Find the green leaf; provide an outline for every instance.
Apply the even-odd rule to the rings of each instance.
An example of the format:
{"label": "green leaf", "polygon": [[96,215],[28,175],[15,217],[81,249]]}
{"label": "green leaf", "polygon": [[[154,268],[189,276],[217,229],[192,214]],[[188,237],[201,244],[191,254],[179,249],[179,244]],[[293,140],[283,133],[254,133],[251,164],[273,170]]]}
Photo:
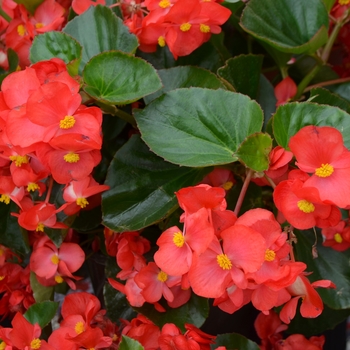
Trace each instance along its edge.
{"label": "green leaf", "polygon": [[328,38],[328,14],[325,6],[322,0],[296,0],[292,1],[288,0],[250,0],[243,12],[241,19],[241,25],[244,30],[255,37],[284,52],[288,52],[297,54],[306,53],[312,53],[325,44]]}
{"label": "green leaf", "polygon": [[218,75],[222,78],[230,83],[234,87],[236,91],[249,96],[249,97],[254,98],[257,96],[260,78],[260,73],[262,65],[263,59],[263,55],[241,55],[236,57],[229,59],[226,63],[224,67],[218,69]]}
{"label": "green leaf", "polygon": [[53,286],[49,287],[46,287],[39,283],[35,274],[36,273],[31,272],[30,275],[30,285],[33,291],[33,295],[36,302],[39,303],[44,301],[51,300],[54,294],[54,288]]}
{"label": "green leaf", "polygon": [[63,30],[65,33],[69,34],[79,42],[83,48],[82,59],[80,66],[80,72],[92,57],[102,52],[112,50],[118,50],[129,53],[135,53],[138,43],[136,36],[130,33],[128,29],[123,23],[123,21],[114,14],[110,8],[99,5],[95,7],[92,7],[81,15],[76,17],[67,24]]}
{"label": "green leaf", "polygon": [[193,167],[198,167],[225,164],[239,160],[235,153],[246,137],[261,130],[263,119],[263,113],[258,104],[244,95],[219,89],[213,90],[198,88],[172,90],[151,103],[143,110],[135,113],[136,120],[144,140],[156,154],[175,164]]}
{"label": "green leaf", "polygon": [[162,87],[160,79],[155,70],[151,65],[142,59],[134,57],[122,52],[113,51],[100,54],[91,59],[84,69],[83,76],[85,82],[84,91],[94,98],[112,104],[127,104],[137,100],[146,95],[153,93]]}
{"label": "green leaf", "polygon": [[268,134],[258,133],[248,136],[247,138],[241,145],[236,153],[240,161],[246,165],[249,168],[255,171],[260,172],[268,169],[269,165],[269,154],[272,148],[272,139]]}
{"label": "green leaf", "polygon": [[169,323],[174,323],[178,327],[184,332],[187,330],[183,327],[185,323],[189,323],[194,325],[199,328],[202,326],[208,316],[209,310],[208,299],[200,297],[192,293],[190,300],[185,304],[180,307],[176,308],[171,308],[161,301],[162,306],[167,310],[164,312],[158,312],[154,307],[154,305],[146,303],[140,308],[135,308],[136,311],[142,314],[148,318],[154,323],[161,328],[164,324]]}
{"label": "green leaf", "polygon": [[329,90],[339,95],[343,98],[350,102],[350,83],[343,83],[341,84],[337,84],[329,86],[328,87]]}
{"label": "green leaf", "polygon": [[138,230],[155,223],[161,220],[177,208],[178,203],[174,192],[184,187],[194,185],[200,181],[211,169],[193,169],[184,167],[180,167],[166,162],[152,153],[137,135],[133,135],[129,140],[115,155],[115,157],[111,163],[106,180],[106,184],[110,186],[110,190],[103,193],[102,198],[103,224],[113,230],[118,232]]}
{"label": "green leaf", "polygon": [[7,51],[9,66],[9,72],[14,72],[18,68],[19,60],[17,53],[12,49],[10,48],[8,48]]}
{"label": "green leaf", "polygon": [[275,113],[276,109],[276,103],[277,101],[274,92],[274,87],[264,75],[260,75],[260,79],[258,92],[256,98],[257,101],[263,110],[264,112],[264,125],[263,130],[266,130],[267,124],[270,119],[271,118],[273,113]]}
{"label": "green leaf", "polygon": [[217,89],[221,88],[226,90],[225,85],[219,80],[217,76],[209,71],[202,68],[189,66],[177,67],[168,69],[158,70],[158,73],[161,79],[162,85],[163,83],[163,88],[155,93],[145,97],[144,100],[146,104],[157,98],[164,93],[178,88],[199,87],[213,89]]}
{"label": "green leaf", "polygon": [[44,302],[36,303],[30,306],[26,312],[25,311],[24,317],[32,324],[38,323],[41,328],[44,328],[52,319],[55,315],[58,308],[59,304],[58,302],[48,301],[42,301]]}
{"label": "green leaf", "polygon": [[215,344],[212,344],[211,347],[212,350],[216,349],[219,346],[225,346],[227,350],[233,350],[237,349],[242,350],[258,350],[260,349],[258,345],[254,342],[246,338],[242,335],[235,333],[231,333],[229,334],[221,334],[217,336]]}
{"label": "green leaf", "polygon": [[[312,246],[315,241],[315,235],[312,230],[302,231],[294,230],[298,241],[295,247],[296,259],[305,262],[307,265],[307,272],[312,272],[312,274],[307,277],[312,282],[323,279],[327,279],[332,281],[336,285],[336,289],[328,288],[317,288],[317,290],[325,304],[334,309],[350,309],[350,271],[348,267],[350,259],[350,251],[339,252],[329,247],[325,247],[320,244],[317,245],[317,249],[318,257],[314,259],[312,255]],[[322,241],[321,235],[318,235],[318,242]]]}
{"label": "green leaf", "polygon": [[325,4],[328,12],[330,12],[330,11],[337,0],[323,0],[323,1]]}
{"label": "green leaf", "polygon": [[310,98],[312,98],[312,102],[314,103],[328,105],[338,107],[348,113],[350,113],[350,103],[339,95],[335,93],[333,93],[326,89],[322,88],[315,88],[311,90]]}
{"label": "green leaf", "polygon": [[31,14],[35,14],[34,13],[36,9],[40,4],[44,2],[44,0],[13,0],[18,4],[22,4]]}
{"label": "green leaf", "polygon": [[22,255],[26,254],[30,251],[27,231],[21,228],[18,223],[18,219],[10,214],[18,211],[18,207],[15,203],[11,202],[10,204],[0,203],[0,217],[2,218],[0,221],[0,244],[1,244]]}
{"label": "green leaf", "polygon": [[122,335],[122,340],[118,348],[120,350],[144,350],[144,347],[137,341],[131,338],[124,335]]}
{"label": "green leaf", "polygon": [[73,38],[69,35],[62,32],[50,31],[35,37],[32,45],[30,51],[30,59],[32,63],[35,63],[44,60],[48,60],[55,57],[60,58],[67,64],[71,63],[75,68],[74,73],[78,74],[78,67],[81,59],[82,53],[82,48],[78,41]]}
{"label": "green leaf", "polygon": [[350,149],[350,115],[336,107],[315,104],[308,102],[302,103],[289,103],[278,108],[276,113],[273,118],[273,127],[275,139],[280,146],[287,148],[290,138],[303,127],[308,125],[325,126],[331,126],[337,128],[343,135],[344,142],[346,147]]}

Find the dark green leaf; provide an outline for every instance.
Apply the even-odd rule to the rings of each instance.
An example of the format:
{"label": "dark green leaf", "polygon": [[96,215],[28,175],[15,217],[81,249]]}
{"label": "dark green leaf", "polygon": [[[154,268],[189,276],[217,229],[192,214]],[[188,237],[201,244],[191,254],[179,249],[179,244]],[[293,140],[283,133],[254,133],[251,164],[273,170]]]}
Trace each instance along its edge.
{"label": "dark green leaf", "polygon": [[18,56],[16,52],[10,48],[9,47],[7,51],[9,66],[9,72],[14,72],[18,68],[19,60]]}
{"label": "dark green leaf", "polygon": [[234,87],[236,91],[249,96],[249,97],[254,98],[256,97],[258,90],[260,78],[260,73],[262,65],[263,59],[263,55],[242,55],[229,59],[226,63],[224,67],[218,69],[218,75],[222,78],[230,83]]}
{"label": "dark green leaf", "polygon": [[135,113],[135,117],[144,140],[154,152],[169,161],[180,165],[196,167],[225,164],[235,162],[238,158],[235,154],[246,137],[261,130],[263,119],[263,113],[258,104],[244,95],[219,89],[213,90],[198,88],[172,90],[151,103],[142,111]]}
{"label": "dark green leaf", "polygon": [[122,52],[113,51],[100,54],[91,59],[84,69],[83,76],[85,83],[84,89],[89,95],[98,100],[112,104],[127,104],[137,100],[146,95],[153,93],[162,87],[160,79],[155,70],[151,65],[142,59],[134,57]]}
{"label": "dark green leaf", "polygon": [[0,216],[2,219],[0,222],[0,244],[1,244],[9,248],[15,252],[25,255],[30,251],[27,231],[21,228],[18,224],[18,219],[10,214],[13,212],[17,212],[18,208],[15,203],[11,202],[10,204],[0,203]]}
{"label": "dark green leaf", "polygon": [[329,86],[328,87],[329,90],[336,93],[342,97],[343,98],[350,102],[350,83],[345,83],[341,84],[337,84]]}
{"label": "dark green leaf", "polygon": [[144,350],[144,347],[137,341],[124,335],[122,335],[122,340],[118,348],[120,350]]}
{"label": "dark green leaf", "polygon": [[275,113],[276,109],[276,103],[277,101],[274,92],[274,88],[273,86],[264,75],[260,75],[260,78],[259,87],[256,99],[259,104],[263,110],[264,112],[264,125],[263,129],[266,130],[267,124],[270,119],[271,118],[273,113]]}
{"label": "dark green leaf", "polygon": [[236,153],[240,161],[246,165],[249,168],[257,172],[260,172],[268,169],[269,165],[269,154],[272,148],[272,139],[268,134],[258,133],[249,136],[241,145]]}
{"label": "dark green leaf", "polygon": [[154,305],[146,303],[143,307],[139,308],[135,308],[136,311],[144,315],[148,318],[154,323],[161,328],[164,324],[169,323],[174,323],[178,327],[184,332],[185,331],[184,324],[187,323],[192,324],[199,328],[201,327],[208,316],[209,310],[208,299],[200,297],[192,293],[190,300],[185,304],[178,308],[172,308],[166,305],[166,303],[161,303],[166,310],[165,312],[158,312],[154,307]]}
{"label": "dark green leaf", "polygon": [[58,308],[59,304],[58,302],[48,301],[42,301],[44,302],[36,303],[30,306],[26,312],[25,311],[24,317],[32,324],[38,323],[41,328],[44,328],[52,319],[55,315]]}
{"label": "dark green leaf", "polygon": [[193,169],[184,167],[180,167],[166,162],[152,153],[137,135],[134,135],[116,154],[110,166],[107,176],[106,183],[111,189],[102,194],[103,224],[117,232],[138,230],[155,223],[161,220],[177,208],[178,204],[174,192],[183,187],[194,185],[200,181],[211,169]]}
{"label": "dark green leaf", "polygon": [[158,70],[158,73],[161,79],[162,85],[163,83],[163,88],[155,93],[145,97],[144,100],[147,105],[149,103],[164,93],[173,90],[177,88],[198,87],[213,89],[217,89],[221,88],[226,90],[225,85],[218,79],[216,75],[204,69],[198,67],[186,66],[178,67],[168,69]]}
{"label": "dark green leaf", "polygon": [[35,274],[36,273],[31,272],[30,275],[30,285],[33,291],[33,295],[36,302],[38,303],[52,299],[54,291],[54,287],[46,287],[39,283]]}
{"label": "dark green leaf", "polygon": [[83,210],[79,212],[79,215],[77,215],[73,223],[70,227],[80,232],[87,232],[96,229],[101,223],[101,219],[102,215],[100,206],[98,206],[94,208],[89,210]]}
{"label": "dark green leaf", "polygon": [[36,9],[40,4],[44,2],[44,0],[13,0],[18,4],[22,4],[31,14],[35,14],[34,13]]}
{"label": "dark green leaf", "polygon": [[312,102],[314,103],[328,105],[338,107],[348,113],[350,113],[350,103],[339,95],[323,88],[315,88],[311,90],[310,98],[312,98]]}
{"label": "dark green leaf", "polygon": [[322,0],[296,0],[292,1],[288,0],[250,0],[243,12],[241,19],[241,25],[243,29],[255,37],[284,52],[299,53],[313,53],[327,41],[328,37],[328,14],[325,6]]}
{"label": "dark green leaf", "polygon": [[215,344],[212,344],[211,347],[212,350],[216,349],[219,346],[225,346],[227,350],[237,350],[235,349],[244,350],[258,350],[260,349],[258,345],[254,342],[246,338],[242,335],[234,333],[230,333],[232,334],[221,334],[217,336]]}
{"label": "dark green leaf", "polygon": [[337,0],[323,0],[325,4],[328,11],[329,13],[330,11]]}
{"label": "dark green leaf", "polygon": [[303,127],[308,125],[327,126],[331,126],[337,128],[343,135],[345,146],[350,149],[350,115],[336,107],[315,104],[308,102],[303,103],[289,103],[278,108],[276,113],[273,118],[273,127],[275,139],[280,146],[287,148],[291,136],[292,136]]}
{"label": "dark green leaf", "polygon": [[80,71],[93,56],[105,51],[118,50],[129,53],[135,53],[138,43],[136,36],[130,33],[128,29],[123,23],[123,21],[114,14],[110,8],[99,5],[95,7],[92,7],[81,15],[76,17],[67,24],[63,30],[65,33],[69,34],[79,42],[83,48],[82,61],[81,60]]}

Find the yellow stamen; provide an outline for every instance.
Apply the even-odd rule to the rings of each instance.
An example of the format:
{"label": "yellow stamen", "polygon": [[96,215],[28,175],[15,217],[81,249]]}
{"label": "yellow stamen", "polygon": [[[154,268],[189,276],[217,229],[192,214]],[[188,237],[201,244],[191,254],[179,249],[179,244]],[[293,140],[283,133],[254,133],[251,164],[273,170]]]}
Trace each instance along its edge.
{"label": "yellow stamen", "polygon": [[223,189],[227,191],[231,189],[233,186],[233,182],[229,181],[228,181],[226,182],[222,185],[222,187]]}
{"label": "yellow stamen", "polygon": [[35,24],[36,29],[40,29],[40,28],[44,27],[44,24],[39,22]]}
{"label": "yellow stamen", "polygon": [[36,349],[40,349],[41,345],[41,340],[37,338],[36,338],[32,340],[30,344],[31,349],[36,350]]}
{"label": "yellow stamen", "polygon": [[27,191],[29,192],[33,191],[34,192],[36,190],[40,189],[39,185],[35,183],[29,183],[27,187]]}
{"label": "yellow stamen", "polygon": [[334,170],[333,166],[327,163],[326,164],[322,164],[321,167],[317,168],[315,171],[315,175],[317,175],[319,177],[329,177],[334,171]]}
{"label": "yellow stamen", "polygon": [[162,282],[163,282],[163,283],[167,281],[168,277],[168,276],[165,272],[161,271],[160,271],[157,276],[157,279]]}
{"label": "yellow stamen", "polygon": [[160,36],[158,39],[158,43],[160,47],[165,47],[166,44],[165,39],[163,36]]}
{"label": "yellow stamen", "polygon": [[64,160],[68,163],[75,163],[79,161],[80,159],[79,154],[71,152],[72,153],[69,153],[65,155],[64,156]]}
{"label": "yellow stamen", "polygon": [[24,36],[26,32],[26,27],[25,29],[24,25],[20,24],[21,25],[18,25],[17,29],[17,33],[21,36],[23,37]]}
{"label": "yellow stamen", "polygon": [[81,197],[76,199],[76,204],[82,208],[85,208],[89,203],[86,199],[86,198]]}
{"label": "yellow stamen", "polygon": [[76,121],[74,117],[72,116],[65,116],[63,120],[60,121],[59,126],[62,129],[68,129],[72,128],[75,124]]}
{"label": "yellow stamen", "polygon": [[182,25],[181,23],[180,30],[184,32],[185,32],[190,30],[191,26],[191,24],[189,23],[183,23]]}
{"label": "yellow stamen", "polygon": [[334,236],[334,240],[338,243],[342,243],[343,241],[343,239],[340,233],[336,233]]}
{"label": "yellow stamen", "polygon": [[298,208],[303,212],[306,213],[310,213],[314,212],[315,208],[315,206],[310,202],[306,200],[299,200],[297,203]]}
{"label": "yellow stamen", "polygon": [[16,155],[18,156],[15,155],[11,156],[10,155],[9,159],[14,162],[17,167],[21,167],[22,164],[27,164],[29,161],[28,157],[26,155],[24,156]]}
{"label": "yellow stamen", "polygon": [[58,275],[54,277],[55,281],[55,282],[59,284],[64,282],[63,278],[60,276]]}
{"label": "yellow stamen", "polygon": [[276,255],[274,251],[269,249],[266,249],[265,254],[265,261],[266,261],[270,262],[274,260]]}
{"label": "yellow stamen", "polygon": [[200,31],[203,33],[208,33],[210,32],[210,28],[209,26],[204,24],[200,24]]}
{"label": "yellow stamen", "polygon": [[220,267],[224,270],[228,270],[232,268],[232,264],[230,260],[227,256],[226,254],[220,254],[218,255],[217,256],[217,262]]}
{"label": "yellow stamen", "polygon": [[184,237],[181,232],[176,232],[178,233],[174,233],[173,240],[174,244],[178,247],[180,248],[184,245],[185,241]]}
{"label": "yellow stamen", "polygon": [[36,229],[37,233],[38,231],[43,232],[44,232],[44,224],[40,223],[39,222]]}
{"label": "yellow stamen", "polygon": [[338,3],[341,5],[346,5],[350,3],[350,0],[338,0]]}
{"label": "yellow stamen", "polygon": [[75,328],[74,328],[76,333],[79,334],[83,333],[85,331],[85,327],[83,322],[81,321],[80,321],[76,323]]}
{"label": "yellow stamen", "polygon": [[52,259],[50,259],[53,264],[58,265],[59,261],[60,261],[58,256],[55,254],[50,258]]}
{"label": "yellow stamen", "polygon": [[114,332],[112,339],[113,342],[116,342],[118,339],[117,333],[116,335]]}
{"label": "yellow stamen", "polygon": [[0,341],[0,350],[4,350],[6,347],[6,343],[4,341]]}
{"label": "yellow stamen", "polygon": [[0,197],[0,202],[2,202],[8,205],[10,202],[10,197],[8,195],[4,194],[3,193]]}
{"label": "yellow stamen", "polygon": [[5,280],[5,276],[0,276],[0,280],[1,282],[4,278]]}
{"label": "yellow stamen", "polygon": [[170,6],[171,4],[172,3],[168,0],[162,0],[159,2],[159,6],[162,8],[166,8]]}
{"label": "yellow stamen", "polygon": [[0,246],[0,256],[4,255],[5,252],[4,249],[3,250]]}

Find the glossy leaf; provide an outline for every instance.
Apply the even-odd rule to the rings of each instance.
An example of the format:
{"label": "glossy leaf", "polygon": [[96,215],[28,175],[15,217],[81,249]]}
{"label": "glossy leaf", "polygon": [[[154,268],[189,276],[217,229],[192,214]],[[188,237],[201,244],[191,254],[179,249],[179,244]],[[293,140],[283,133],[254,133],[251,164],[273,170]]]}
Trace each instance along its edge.
{"label": "glossy leaf", "polygon": [[52,299],[54,294],[54,287],[52,286],[50,287],[46,287],[39,283],[36,276],[34,272],[30,272],[30,285],[33,291],[33,295],[36,302],[38,303]]}
{"label": "glossy leaf", "polygon": [[241,19],[241,25],[244,30],[255,37],[284,52],[288,52],[297,54],[306,53],[312,53],[327,42],[328,34],[328,14],[325,6],[322,0],[296,0],[292,1],[288,0],[250,0],[243,12]]}
{"label": "glossy leaf", "polygon": [[198,88],[178,89],[165,94],[150,104],[142,111],[135,113],[135,117],[143,139],[155,153],[173,163],[186,166],[196,167],[225,164],[238,160],[236,153],[240,145],[246,137],[261,130],[263,119],[263,113],[258,104],[244,95],[222,90],[213,90]]}
{"label": "glossy leaf", "polygon": [[198,67],[186,66],[173,67],[175,68],[158,70],[159,75],[162,83],[163,84],[163,88],[155,93],[145,97],[144,100],[146,104],[150,103],[150,102],[158,97],[164,93],[178,88],[199,87],[213,89],[217,89],[221,88],[226,90],[225,86],[218,78],[218,77],[209,71]]}
{"label": "glossy leaf", "polygon": [[277,101],[274,92],[274,88],[273,86],[264,75],[261,75],[260,78],[259,87],[256,99],[259,104],[263,110],[264,112],[264,126],[263,130],[266,130],[267,124],[275,111],[276,111],[276,103]]}
{"label": "glossy leaf", "polygon": [[148,318],[154,323],[161,328],[164,324],[169,323],[174,323],[178,327],[184,332],[187,330],[183,327],[185,323],[189,323],[194,325],[198,328],[202,326],[208,316],[209,310],[208,299],[200,297],[192,293],[190,300],[182,306],[177,308],[171,308],[165,303],[161,302],[162,306],[167,310],[164,312],[158,312],[152,304],[145,303],[143,307],[139,308],[135,308],[136,311],[144,315]]}
{"label": "glossy leaf", "polygon": [[350,83],[344,83],[342,84],[337,84],[329,86],[328,87],[329,90],[339,95],[343,98],[350,102]]}
{"label": "glossy leaf", "polygon": [[58,302],[48,301],[42,301],[44,302],[36,303],[30,306],[26,312],[25,311],[24,317],[32,324],[38,323],[41,328],[44,328],[52,319],[55,315],[58,308],[59,304]]}
{"label": "glossy leaf", "polygon": [[177,208],[178,203],[174,192],[181,188],[194,185],[200,181],[211,169],[193,169],[184,167],[180,167],[165,161],[151,152],[138,136],[134,135],[115,155],[108,172],[106,180],[106,184],[110,186],[110,190],[103,193],[102,198],[103,224],[117,232],[130,231],[138,230],[155,223],[166,217],[166,216]]}
{"label": "glossy leaf", "polygon": [[350,148],[350,115],[338,108],[330,106],[314,104],[309,102],[303,103],[289,103],[278,108],[276,113],[273,118],[273,128],[275,139],[280,146],[287,148],[290,137],[292,136],[303,127],[308,125],[327,126],[331,126],[337,128],[343,135],[344,142],[346,147]]}
{"label": "glossy leaf", "polygon": [[262,65],[263,57],[262,55],[241,55],[230,59],[226,62],[225,66],[218,69],[218,75],[222,78],[230,83],[234,87],[236,91],[249,96],[250,98],[256,98],[259,86],[260,77],[260,73]]}
{"label": "glossy leaf", "polygon": [[151,65],[142,59],[134,57],[122,52],[115,51],[102,53],[91,59],[84,69],[83,76],[85,82],[84,91],[97,100],[114,104],[127,104],[137,100],[146,95],[153,93],[162,87],[160,79],[155,70]]}
{"label": "glossy leaf", "polygon": [[316,88],[311,90],[310,98],[313,103],[324,104],[332,106],[338,107],[348,113],[350,113],[350,103],[339,95],[335,93],[333,93],[326,89],[322,88]]}
{"label": "glossy leaf", "polygon": [[110,8],[99,5],[95,7],[92,7],[81,15],[76,17],[67,24],[63,30],[65,33],[69,34],[79,42],[83,48],[82,59],[80,69],[81,70],[92,57],[104,51],[117,50],[129,53],[134,53],[138,45],[137,37],[130,33],[128,29],[123,23],[123,21],[114,14]]}
{"label": "glossy leaf", "polygon": [[258,350],[260,349],[258,345],[254,342],[248,339],[242,335],[235,333],[231,333],[229,334],[221,334],[217,336],[215,343],[211,345],[211,349],[213,350],[217,348],[219,346],[226,346],[227,349],[251,350]]}
{"label": "glossy leaf", "polygon": [[258,133],[249,136],[241,145],[237,152],[238,159],[249,168],[255,171],[260,172],[268,169],[269,165],[269,154],[272,148],[272,139],[268,134]]}
{"label": "glossy leaf", "polygon": [[122,340],[118,348],[120,350],[144,350],[144,347],[137,341],[131,338],[124,335],[122,335]]}

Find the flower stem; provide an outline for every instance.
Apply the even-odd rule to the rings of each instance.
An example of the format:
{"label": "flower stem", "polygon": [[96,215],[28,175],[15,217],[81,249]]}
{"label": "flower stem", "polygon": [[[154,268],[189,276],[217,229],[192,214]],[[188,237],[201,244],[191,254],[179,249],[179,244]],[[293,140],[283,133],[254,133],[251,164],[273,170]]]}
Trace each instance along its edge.
{"label": "flower stem", "polygon": [[235,209],[234,208],[234,213],[238,216],[240,210],[246,193],[251,179],[253,174],[253,170],[251,169],[248,170],[248,171],[242,187],[239,197],[237,201]]}

